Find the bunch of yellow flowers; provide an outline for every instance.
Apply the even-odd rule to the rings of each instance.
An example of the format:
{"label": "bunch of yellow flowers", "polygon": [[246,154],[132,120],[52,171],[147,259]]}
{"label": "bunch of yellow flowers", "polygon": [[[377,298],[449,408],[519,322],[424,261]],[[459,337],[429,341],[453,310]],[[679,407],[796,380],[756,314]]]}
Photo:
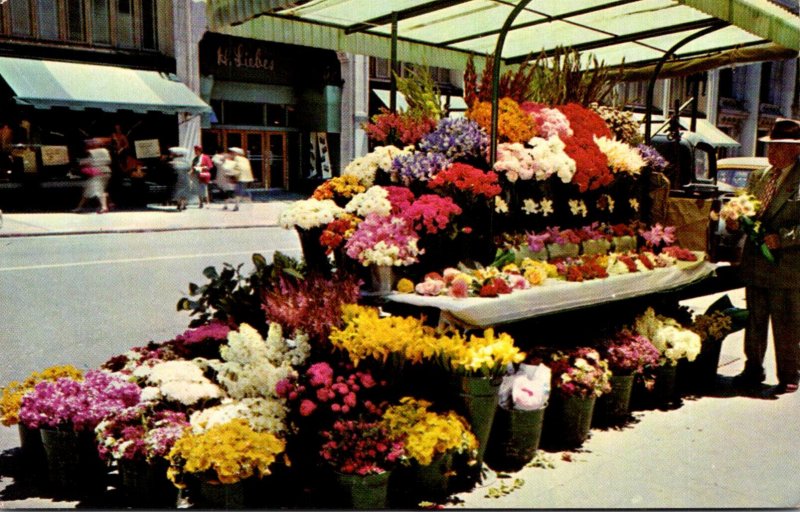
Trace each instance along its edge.
{"label": "bunch of yellow flowers", "polygon": [[[532,117],[522,110],[517,102],[510,98],[504,97],[499,100],[498,111],[498,135],[501,142],[525,143],[537,135],[538,131],[536,123]],[[466,113],[466,117],[475,121],[489,133],[491,129],[491,102],[476,102]]]}
{"label": "bunch of yellow flowers", "polygon": [[456,451],[460,453],[477,450],[479,443],[470,430],[466,420],[452,411],[443,414],[427,411],[431,403],[424,400],[418,400],[412,397],[405,397],[400,400],[400,404],[389,407],[383,415],[383,421],[390,435],[404,438],[405,449],[409,458],[415,460],[421,465],[429,465],[437,457],[451,451]]}
{"label": "bunch of yellow flowers", "polygon": [[3,388],[0,398],[0,421],[5,426],[16,425],[19,421],[19,411],[23,397],[34,389],[39,382],[46,381],[54,381],[60,378],[64,377],[79,381],[83,379],[83,372],[71,365],[60,365],[50,367],[40,372],[33,372],[27,378],[22,381],[13,381]]}
{"label": "bunch of yellow flowers", "polygon": [[355,195],[366,191],[366,188],[361,184],[356,176],[350,175],[345,175],[332,178],[318,186],[313,193],[312,197],[319,200],[343,198],[351,198]]}
{"label": "bunch of yellow flowers", "polygon": [[211,483],[229,484],[255,476],[260,478],[271,473],[269,468],[285,448],[285,442],[271,433],[254,431],[245,419],[237,418],[229,422],[215,426],[200,434],[187,433],[176,442],[169,454],[170,466],[168,470],[168,478],[179,488],[185,488],[184,476],[193,475],[200,478],[211,477]]}
{"label": "bunch of yellow flowers", "polygon": [[483,336],[471,335],[467,341],[460,333],[455,332],[449,337],[442,337],[447,340],[445,351],[445,356],[451,371],[457,374],[464,375],[488,377],[496,377],[504,374],[509,363],[521,363],[525,358],[525,353],[520,351],[514,344],[513,338],[507,332],[496,335],[493,328],[489,328],[484,331]]}
{"label": "bunch of yellow flowers", "polygon": [[358,305],[345,305],[343,309],[344,328],[333,328],[329,338],[334,347],[347,352],[353,364],[358,365],[361,360],[372,358],[385,363],[391,354],[397,354],[405,360],[414,363],[420,363],[424,360],[434,358],[441,352],[441,341],[432,328],[424,325],[421,320],[411,317],[402,317],[392,316],[381,318],[377,309]]}
{"label": "bunch of yellow flowers", "polygon": [[529,258],[524,258],[520,265],[520,272],[532,286],[541,285],[548,278],[558,278],[558,271],[556,266],[547,262],[536,260]]}

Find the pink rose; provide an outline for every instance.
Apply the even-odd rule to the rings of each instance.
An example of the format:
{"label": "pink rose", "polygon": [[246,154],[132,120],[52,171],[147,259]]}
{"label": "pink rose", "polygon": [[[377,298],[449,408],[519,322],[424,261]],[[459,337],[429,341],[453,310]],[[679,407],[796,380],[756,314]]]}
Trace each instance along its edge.
{"label": "pink rose", "polygon": [[452,267],[448,267],[443,272],[443,279],[446,285],[450,285],[457,276],[462,273],[457,269]]}
{"label": "pink rose", "polygon": [[306,399],[301,402],[300,409],[300,414],[303,416],[308,416],[313,413],[317,406],[311,401]]}
{"label": "pink rose", "polygon": [[445,285],[443,281],[434,279],[428,279],[423,282],[416,285],[415,290],[419,295],[435,296],[439,295]]}

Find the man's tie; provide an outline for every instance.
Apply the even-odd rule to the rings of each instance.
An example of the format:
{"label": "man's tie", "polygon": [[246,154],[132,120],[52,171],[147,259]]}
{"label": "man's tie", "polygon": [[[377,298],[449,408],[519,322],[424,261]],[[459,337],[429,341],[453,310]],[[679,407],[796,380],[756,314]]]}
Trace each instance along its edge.
{"label": "man's tie", "polygon": [[775,168],[770,171],[768,176],[768,180],[758,199],[761,203],[761,207],[759,217],[766,211],[777,190],[777,186],[781,173],[781,169]]}

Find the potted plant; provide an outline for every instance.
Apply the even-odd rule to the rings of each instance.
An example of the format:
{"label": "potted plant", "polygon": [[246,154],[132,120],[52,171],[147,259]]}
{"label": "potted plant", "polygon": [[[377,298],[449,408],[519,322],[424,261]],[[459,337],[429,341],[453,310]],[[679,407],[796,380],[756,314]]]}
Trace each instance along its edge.
{"label": "potted plant", "polygon": [[252,484],[272,473],[274,465],[285,448],[285,442],[270,432],[255,432],[244,418],[237,418],[226,423],[215,426],[202,433],[188,433],[176,441],[168,456],[170,464],[167,475],[178,488],[188,488],[193,501],[202,506],[233,508],[243,508],[263,493],[245,484]]}
{"label": "potted plant", "polygon": [[322,433],[325,440],[320,452],[322,459],[334,470],[339,487],[344,493],[344,500],[349,508],[362,509],[377,509],[386,508],[389,478],[392,470],[405,454],[404,445],[400,437],[390,435],[382,420],[367,420],[362,417],[357,419],[337,420],[330,429]]}
{"label": "potted plant", "polygon": [[646,368],[657,366],[661,354],[648,338],[639,334],[635,334],[628,330],[623,330],[612,339],[606,341],[601,345],[602,356],[607,362],[612,374],[610,378],[610,392],[600,396],[596,405],[594,418],[597,423],[611,423],[625,418],[628,414],[632,390],[635,376],[642,374]]}
{"label": "potted plant", "polygon": [[53,382],[45,381],[38,383],[33,391],[23,397],[19,415],[21,421],[31,428],[41,428],[42,441],[47,459],[49,480],[56,489],[71,495],[85,495],[104,491],[106,466],[99,457],[94,436],[94,429],[100,421],[140,402],[141,390],[137,385],[127,381],[121,376],[98,370],[90,370],[81,381],[62,377]]}
{"label": "potted plant", "polygon": [[596,349],[588,347],[579,347],[565,352],[559,351],[553,354],[548,364],[552,373],[552,390],[550,403],[543,427],[543,439],[552,445],[572,447],[580,446],[588,436],[596,399],[611,389],[609,380],[611,375],[607,362],[603,360]]}
{"label": "potted plant", "polygon": [[131,503],[139,506],[152,505],[168,507],[176,506],[177,490],[167,478],[167,469],[169,465],[166,458],[175,442],[182,436],[190,425],[184,412],[165,410],[154,411],[143,403],[124,410],[100,422],[95,429],[99,454],[103,460],[117,463],[123,492]]}

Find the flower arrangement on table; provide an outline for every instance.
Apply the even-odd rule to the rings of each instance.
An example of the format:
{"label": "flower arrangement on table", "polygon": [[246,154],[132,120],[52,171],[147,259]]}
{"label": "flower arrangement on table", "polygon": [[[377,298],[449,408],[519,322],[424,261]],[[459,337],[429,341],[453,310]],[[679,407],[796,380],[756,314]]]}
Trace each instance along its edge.
{"label": "flower arrangement on table", "polygon": [[596,349],[587,347],[579,347],[566,352],[560,351],[552,354],[550,362],[545,363],[550,367],[552,374],[552,388],[565,397],[573,396],[586,397],[594,396],[598,397],[611,390],[610,381],[611,372],[607,363]]}
{"label": "flower arrangement on table", "polygon": [[418,261],[418,256],[422,252],[417,245],[419,238],[407,221],[401,216],[383,216],[372,213],[360,224],[345,245],[348,256],[356,260],[364,266],[374,265],[381,266],[397,266],[410,265]]}
{"label": "flower arrangement on table", "polygon": [[166,458],[176,441],[183,436],[189,426],[189,422],[184,412],[168,410],[153,411],[143,404],[124,409],[102,421],[95,428],[99,455],[103,460],[112,461],[122,460],[152,462]]}
{"label": "flower arrangement on table", "polygon": [[493,328],[484,329],[483,336],[472,334],[467,338],[463,336],[457,331],[448,336],[443,336],[444,342],[444,348],[441,359],[446,370],[455,375],[493,379],[505,375],[508,365],[520,363],[525,359],[526,355],[515,346],[513,338],[507,333],[496,334]]}
{"label": "flower arrangement on table", "polygon": [[81,432],[94,430],[100,421],[125,409],[140,404],[141,390],[137,385],[126,380],[122,376],[99,370],[90,370],[84,375],[83,380],[75,380],[71,378],[63,377],[56,380],[39,382],[32,391],[23,397],[18,420],[28,427],[34,429],[43,427],[65,431]]}
{"label": "flower arrangement on table", "polygon": [[449,452],[462,453],[474,453],[478,447],[478,441],[472,433],[466,420],[454,412],[437,413],[428,410],[432,403],[424,400],[418,400],[412,397],[403,397],[399,404],[388,407],[383,416],[383,421],[390,436],[403,439],[407,457],[403,461],[407,464],[416,463],[422,466],[429,465],[437,458]]}
{"label": "flower arrangement on table", "polygon": [[254,431],[244,419],[235,419],[227,423],[216,426],[200,434],[189,433],[176,441],[169,454],[170,467],[167,474],[171,481],[179,488],[186,488],[188,480],[195,479],[213,484],[230,484],[253,477],[261,478],[271,474],[271,466],[284,451],[286,443],[272,433]]}
{"label": "flower arrangement on table", "polygon": [[292,202],[288,207],[281,212],[278,219],[278,224],[285,229],[290,229],[295,228],[307,230],[326,226],[344,212],[333,200],[329,199],[321,200],[311,198],[309,199]]}
{"label": "flower arrangement on table", "polygon": [[723,205],[720,210],[719,214],[711,213],[713,220],[721,219],[728,224],[732,224],[743,231],[747,236],[756,246],[762,256],[770,262],[774,264],[774,256],[764,241],[765,234],[762,228],[760,221],[756,220],[759,212],[762,206],[760,201],[753,194],[740,193]]}
{"label": "flower arrangement on table", "polygon": [[622,330],[613,338],[604,342],[602,346],[602,357],[607,363],[613,375],[633,375],[643,373],[646,368],[657,366],[659,362],[660,352],[650,340],[644,336],[634,333],[629,330]]}
{"label": "flower arrangement on table", "polygon": [[643,314],[636,318],[634,328],[637,333],[650,339],[662,356],[658,362],[662,365],[677,365],[679,360],[684,358],[691,362],[695,360],[701,349],[701,337],[696,333],[683,327],[675,320],[655,313],[654,309],[650,307]]}
{"label": "flower arrangement on table", "polygon": [[2,393],[0,396],[0,422],[5,426],[11,426],[19,423],[19,413],[23,397],[32,391],[39,382],[47,381],[54,382],[61,378],[66,378],[78,381],[83,378],[83,372],[71,365],[57,365],[45,369],[40,372],[34,371],[22,381],[12,381],[2,388]]}
{"label": "flower arrangement on table", "polygon": [[322,459],[339,473],[355,475],[362,475],[381,474],[391,470],[406,456],[405,447],[401,436],[390,434],[382,420],[349,419],[336,420],[330,429],[322,432],[325,441],[321,448],[320,455]]}

